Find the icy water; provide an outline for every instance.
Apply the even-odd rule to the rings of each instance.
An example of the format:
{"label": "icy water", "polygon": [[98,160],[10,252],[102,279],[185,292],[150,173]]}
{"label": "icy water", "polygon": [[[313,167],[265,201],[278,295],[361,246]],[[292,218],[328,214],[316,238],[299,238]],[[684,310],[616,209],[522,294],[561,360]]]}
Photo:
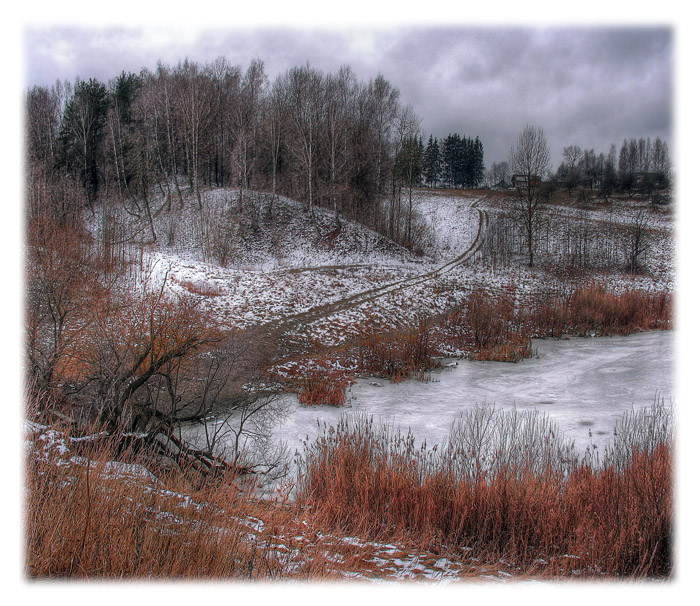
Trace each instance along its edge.
{"label": "icy water", "polygon": [[623,337],[576,338],[568,340],[533,340],[538,356],[516,363],[507,363],[445,360],[457,366],[433,373],[431,382],[406,381],[397,385],[378,379],[361,379],[349,389],[349,405],[342,408],[326,407],[301,407],[295,401],[290,416],[273,433],[277,440],[286,441],[291,451],[301,450],[301,439],[317,435],[317,421],[335,425],[341,414],[361,411],[393,423],[394,427],[403,431],[410,429],[419,442],[424,440],[431,446],[445,439],[455,418],[463,411],[484,403],[493,404],[498,408],[535,409],[548,414],[582,451],[592,443],[601,448],[608,442],[616,422],[629,409],[650,406],[657,395],[669,404],[673,397],[673,371],[674,335],[672,331],[655,331]]}

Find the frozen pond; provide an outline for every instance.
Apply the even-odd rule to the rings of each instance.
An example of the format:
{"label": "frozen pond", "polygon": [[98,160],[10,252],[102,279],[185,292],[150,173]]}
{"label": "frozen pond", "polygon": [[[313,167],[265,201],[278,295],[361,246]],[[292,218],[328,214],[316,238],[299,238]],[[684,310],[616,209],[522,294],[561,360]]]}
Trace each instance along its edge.
{"label": "frozen pond", "polygon": [[287,442],[292,452],[302,449],[299,440],[316,435],[318,421],[335,424],[342,413],[361,411],[392,422],[397,429],[411,430],[419,442],[425,440],[429,446],[444,441],[453,421],[463,410],[486,402],[500,408],[535,409],[547,413],[582,451],[592,442],[601,448],[608,442],[617,421],[627,409],[651,406],[657,393],[668,405],[673,396],[674,331],[655,331],[623,337],[577,338],[567,340],[533,340],[538,356],[515,364],[458,360],[457,366],[433,373],[431,382],[406,381],[399,384],[377,379],[361,379],[349,389],[349,405],[342,408],[293,406],[291,414],[275,432],[275,439]]}

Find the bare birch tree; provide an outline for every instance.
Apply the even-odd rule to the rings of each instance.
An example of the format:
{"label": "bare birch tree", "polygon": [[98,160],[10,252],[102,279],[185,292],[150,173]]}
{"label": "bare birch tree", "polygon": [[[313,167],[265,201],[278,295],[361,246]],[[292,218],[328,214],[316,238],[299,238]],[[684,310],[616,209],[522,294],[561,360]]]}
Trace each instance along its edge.
{"label": "bare birch tree", "polygon": [[528,254],[530,267],[534,266],[535,241],[541,218],[541,184],[550,167],[550,150],[543,129],[528,124],[520,135],[517,144],[511,148],[510,163],[517,190],[517,196],[514,201],[512,212],[512,217],[527,241]]}
{"label": "bare birch tree", "polygon": [[202,208],[200,185],[201,185],[200,164],[200,148],[206,131],[212,123],[214,115],[211,82],[196,63],[187,60],[179,65],[175,71],[177,83],[175,106],[182,129],[183,138],[185,142],[186,158],[188,166],[188,175],[200,209]]}
{"label": "bare birch tree", "polygon": [[340,225],[338,185],[343,176],[348,164],[348,141],[349,99],[356,84],[353,74],[348,66],[344,66],[334,75],[328,75],[325,80],[324,113],[325,136],[324,141],[328,164],[332,206],[335,213],[336,223]]}
{"label": "bare birch tree", "polygon": [[295,136],[292,140],[291,150],[298,163],[305,177],[309,212],[313,215],[314,192],[313,183],[318,153],[322,78],[321,72],[311,68],[308,64],[302,68],[295,67],[287,72],[286,79],[287,104],[290,122]]}

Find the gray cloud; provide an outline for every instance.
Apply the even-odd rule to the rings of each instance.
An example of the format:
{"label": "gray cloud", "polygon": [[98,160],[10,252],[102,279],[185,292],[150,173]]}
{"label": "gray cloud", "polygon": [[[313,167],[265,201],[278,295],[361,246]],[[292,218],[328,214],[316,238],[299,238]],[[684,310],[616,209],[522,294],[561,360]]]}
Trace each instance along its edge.
{"label": "gray cloud", "polygon": [[422,118],[425,133],[442,137],[451,131],[480,136],[485,146],[487,164],[504,159],[525,123],[541,125],[549,138],[554,166],[560,162],[562,147],[574,143],[603,153],[626,137],[662,137],[672,144],[673,35],[669,27],[637,28],[477,28],[441,26],[428,28],[410,27],[380,29],[224,28],[209,30],[154,28],[30,28],[25,33],[26,85],[50,85],[56,80],[94,77],[106,81],[124,70],[154,69],[158,60],[173,65],[187,57],[204,63],[222,55],[245,68],[252,58],[264,59],[269,78],[293,66],[307,62],[326,72],[348,63],[362,81],[381,73],[401,90],[403,103],[411,103]]}

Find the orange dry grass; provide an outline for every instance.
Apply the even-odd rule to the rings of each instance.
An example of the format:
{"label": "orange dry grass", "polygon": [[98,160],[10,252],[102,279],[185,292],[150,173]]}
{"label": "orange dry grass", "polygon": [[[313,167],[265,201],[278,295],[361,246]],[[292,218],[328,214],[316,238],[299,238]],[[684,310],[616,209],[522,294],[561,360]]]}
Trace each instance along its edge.
{"label": "orange dry grass", "polygon": [[451,311],[441,325],[441,336],[451,345],[470,352],[469,357],[478,360],[514,362],[531,356],[530,336],[524,326],[522,315],[515,307],[515,288],[508,288],[503,292],[492,294],[481,288],[476,288],[462,304]]}
{"label": "orange dry grass", "polygon": [[534,304],[515,307],[516,292],[513,287],[499,293],[489,293],[483,289],[475,289],[468,298],[453,309],[439,325],[438,337],[448,345],[470,352],[469,357],[477,360],[516,361],[531,355],[530,339],[534,337],[561,337],[568,334],[584,336],[591,335],[625,335],[640,331],[672,328],[672,303],[670,294],[632,290],[617,295],[610,292],[603,286],[595,282],[576,290],[568,296],[538,295]]}
{"label": "orange dry grass", "polygon": [[666,293],[652,293],[632,290],[617,295],[609,292],[604,286],[594,282],[587,286],[575,290],[569,298],[559,297],[544,299],[532,310],[529,322],[534,332],[544,336],[560,336],[566,333],[581,335],[587,335],[593,333],[601,335],[625,335],[640,331],[671,328],[673,314],[671,296]]}
{"label": "orange dry grass", "polygon": [[295,368],[292,382],[296,384],[298,397],[301,404],[313,406],[314,405],[343,406],[346,402],[346,388],[354,382],[353,375],[350,371],[339,369],[336,358],[329,358],[326,354],[307,359],[302,368]]}
{"label": "orange dry grass", "polygon": [[421,322],[418,327],[401,332],[389,333],[374,333],[362,340],[357,349],[358,371],[363,373],[377,375],[388,378],[396,383],[416,375],[422,378],[423,373],[439,367],[439,363],[435,359],[437,352],[430,341],[427,323]]}
{"label": "orange dry grass", "polygon": [[586,562],[612,575],[627,576],[667,576],[671,575],[673,509],[672,504],[673,449],[670,443],[659,443],[650,452],[636,447],[631,456],[620,469],[611,464],[597,471],[583,465],[564,485],[563,501],[567,509],[576,513],[576,522],[568,551],[582,555]]}
{"label": "orange dry grass", "polygon": [[[169,498],[156,492],[146,492],[142,486],[100,477],[103,466],[93,463],[90,472],[85,468],[76,476],[55,465],[33,461],[28,465],[27,482],[27,574],[32,577],[134,577],[205,576],[221,574],[244,575],[246,568],[246,546],[240,531],[225,535],[214,530],[223,521],[216,511],[199,511],[194,508],[180,509],[176,498]],[[225,561],[229,567],[225,572],[221,567]],[[255,554],[247,554],[251,563]]]}
{"label": "orange dry grass", "polygon": [[[109,471],[114,452],[108,445],[84,454],[91,458],[90,466],[65,464],[68,458],[52,454],[48,459],[40,456],[45,444],[39,440],[31,450],[26,467],[26,574],[32,578],[202,578],[275,579],[283,576],[303,578],[328,575],[321,547],[306,549],[297,565],[287,568],[293,554],[288,550],[279,551],[275,534],[280,527],[291,523],[296,510],[272,503],[266,504],[247,499],[233,483],[219,482],[185,496],[184,491],[190,489],[181,477],[163,473],[158,484],[147,478],[118,476]],[[148,463],[148,458],[131,454],[126,459],[130,464]]]}
{"label": "orange dry grass", "polygon": [[[466,550],[469,555],[490,563],[506,559],[525,570],[540,566],[540,573],[565,576],[574,570],[585,575],[640,576],[667,576],[671,573],[672,457],[670,444],[664,440],[649,450],[638,446],[631,456],[613,458],[597,469],[582,463],[567,470],[557,459],[564,450],[553,449],[551,458],[542,462],[527,456],[526,432],[503,438],[496,446],[488,466],[480,466],[476,452],[416,448],[411,439],[391,434],[387,429],[374,427],[370,419],[361,419],[352,424],[345,420],[333,431],[329,431],[308,448],[306,468],[302,483],[302,498],[322,523],[350,532],[386,540],[399,535],[456,553]],[[553,433],[543,444],[556,440]]]}
{"label": "orange dry grass", "polygon": [[304,378],[300,389],[298,393],[298,397],[301,404],[314,405],[343,406],[346,402],[346,387],[352,383],[352,379],[347,376],[347,373],[343,373],[339,371],[316,371]]}
{"label": "orange dry grass", "polygon": [[190,293],[206,297],[213,297],[220,296],[222,293],[221,289],[216,285],[205,283],[194,283],[188,279],[180,283],[181,286]]}

